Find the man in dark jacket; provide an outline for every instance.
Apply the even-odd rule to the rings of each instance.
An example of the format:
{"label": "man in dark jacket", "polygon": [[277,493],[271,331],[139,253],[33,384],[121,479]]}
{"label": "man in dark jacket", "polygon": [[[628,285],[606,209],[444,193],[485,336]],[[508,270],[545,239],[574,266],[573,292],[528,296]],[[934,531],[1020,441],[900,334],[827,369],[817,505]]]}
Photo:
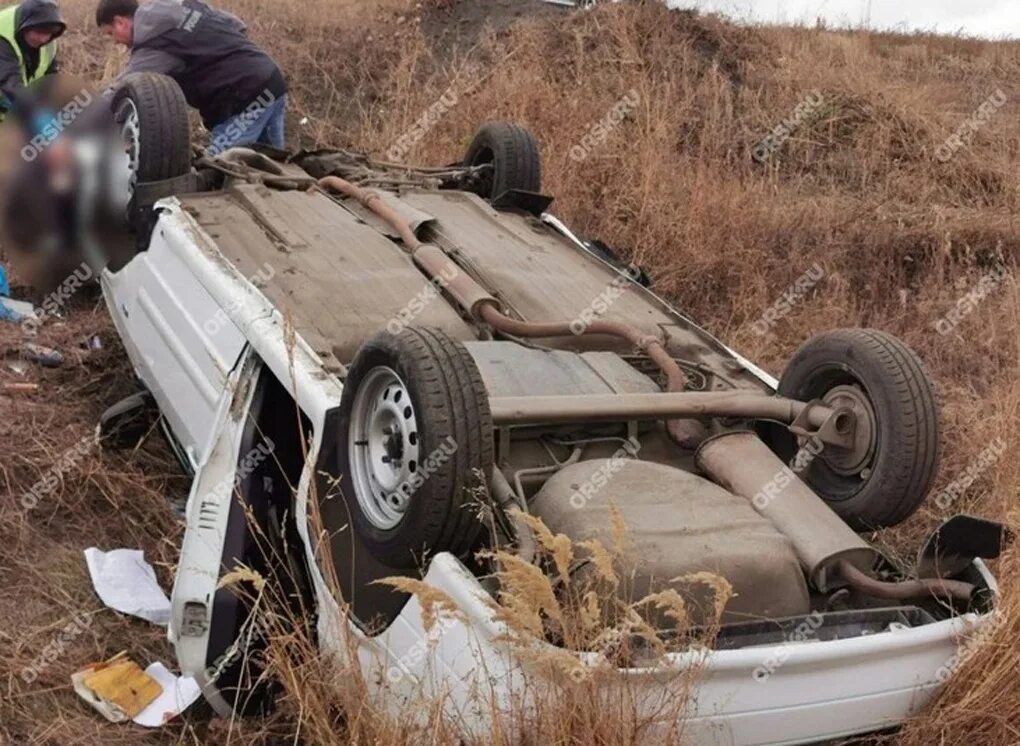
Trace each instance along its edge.
{"label": "man in dark jacket", "polygon": [[56,40],[66,29],[55,0],[26,0],[18,5],[7,7],[0,11],[0,91],[3,95],[0,107],[3,113],[11,109],[12,103],[24,89],[44,77],[57,71],[57,49]]}
{"label": "man in dark jacket", "polygon": [[198,109],[211,135],[211,150],[215,153],[233,146],[259,142],[283,147],[286,82],[280,69],[266,53],[247,37],[245,25],[232,14],[215,9],[200,0],[150,0],[140,6],[136,0],[100,0],[96,15],[97,25],[117,42],[131,48],[131,58],[123,74],[138,72],[153,72],[168,75],[179,84],[189,104]]}

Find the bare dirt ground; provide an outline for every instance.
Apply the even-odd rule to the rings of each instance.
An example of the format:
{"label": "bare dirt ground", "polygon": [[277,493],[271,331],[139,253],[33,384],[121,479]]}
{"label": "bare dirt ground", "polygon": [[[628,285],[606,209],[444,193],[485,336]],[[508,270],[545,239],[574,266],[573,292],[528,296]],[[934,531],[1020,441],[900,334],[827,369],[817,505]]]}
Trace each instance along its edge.
{"label": "bare dirt ground", "polygon": [[[1020,313],[1018,209],[1020,205],[1020,108],[1011,96],[1020,77],[1020,44],[931,36],[778,28],[747,28],[638,1],[572,14],[535,2],[285,0],[270,6],[256,0],[225,0],[283,65],[292,81],[289,132],[294,145],[340,144],[383,153],[448,89],[457,91],[457,103],[426,135],[408,160],[442,164],[458,158],[479,122],[496,117],[529,125],[542,142],[546,190],[557,196],[555,212],[588,235],[599,236],[648,268],[658,290],[775,373],[808,336],[838,326],[874,326],[902,336],[924,358],[939,388],[945,427],[944,457],[936,491],[968,479],[960,496],[928,505],[906,524],[877,538],[894,552],[911,546],[938,521],[958,511],[985,515],[1017,525],[1020,461],[1010,456],[1020,444]],[[62,322],[45,325],[39,341],[62,350],[67,362],[55,370],[29,365],[22,376],[0,361],[0,384],[38,383],[38,391],[0,393],[0,744],[291,743],[309,704],[293,691],[274,720],[230,725],[196,707],[183,721],[156,733],[105,724],[71,693],[67,675],[82,665],[125,649],[141,661],[173,659],[160,630],[104,610],[90,589],[81,551],[90,546],[143,548],[169,589],[181,526],[168,504],[188,489],[158,434],[135,453],[85,452],[30,511],[21,506],[21,496],[90,434],[102,409],[136,387],[99,297],[81,293]],[[1020,742],[1020,691],[1015,644],[1020,628],[1016,556],[1013,552],[996,565],[1004,588],[1005,621],[987,645],[968,659],[933,709],[891,739],[901,745],[991,746]],[[95,79],[110,78],[120,61],[90,27],[91,2],[65,0],[72,27],[64,47],[68,67]],[[764,166],[751,160],[751,149],[816,91],[824,102]],[[617,102],[633,90],[641,102],[619,127],[578,157],[575,148]],[[405,743],[394,729],[346,729],[344,716],[333,713],[335,738],[302,736],[309,743]],[[21,674],[80,612],[92,620],[30,684]],[[804,273],[818,265],[824,279],[760,331],[765,314]],[[1007,99],[944,161],[945,143],[1000,89]],[[1000,438],[1007,455],[975,473],[969,468]],[[20,331],[0,321],[0,355],[18,349]],[[103,350],[89,352],[80,344],[98,334]],[[624,742],[607,731],[604,743]]]}

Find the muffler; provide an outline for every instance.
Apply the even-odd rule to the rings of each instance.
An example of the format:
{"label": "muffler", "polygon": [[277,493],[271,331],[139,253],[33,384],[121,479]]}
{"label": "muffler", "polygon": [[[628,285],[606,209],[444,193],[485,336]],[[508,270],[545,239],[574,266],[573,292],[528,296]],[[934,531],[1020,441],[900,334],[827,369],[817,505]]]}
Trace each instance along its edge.
{"label": "muffler", "polygon": [[759,513],[770,520],[778,530],[789,538],[810,583],[819,591],[826,592],[849,584],[839,566],[843,561],[865,573],[870,573],[881,555],[862,539],[753,433],[742,431],[721,434],[705,441],[697,451],[696,460],[699,467],[723,487],[748,500]]}
{"label": "muffler", "polygon": [[876,598],[903,600],[937,597],[969,604],[975,596],[975,587],[967,582],[940,578],[905,580],[890,583],[871,576],[883,556],[860,538],[853,530],[754,434],[745,430],[717,435],[704,442],[696,453],[696,464],[720,485],[751,502],[753,507],[789,539],[810,583],[822,593],[847,586],[862,594]]}

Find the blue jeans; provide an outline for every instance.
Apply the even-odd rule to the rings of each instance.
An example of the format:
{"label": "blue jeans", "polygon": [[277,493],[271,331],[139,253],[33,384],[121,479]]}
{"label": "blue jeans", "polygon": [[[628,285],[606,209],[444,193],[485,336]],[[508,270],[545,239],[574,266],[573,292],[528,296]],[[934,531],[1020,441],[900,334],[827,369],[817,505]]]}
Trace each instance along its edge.
{"label": "blue jeans", "polygon": [[284,145],[284,134],[286,103],[286,94],[277,98],[264,94],[242,112],[215,126],[210,133],[210,153],[214,155],[232,147],[261,143],[281,149]]}

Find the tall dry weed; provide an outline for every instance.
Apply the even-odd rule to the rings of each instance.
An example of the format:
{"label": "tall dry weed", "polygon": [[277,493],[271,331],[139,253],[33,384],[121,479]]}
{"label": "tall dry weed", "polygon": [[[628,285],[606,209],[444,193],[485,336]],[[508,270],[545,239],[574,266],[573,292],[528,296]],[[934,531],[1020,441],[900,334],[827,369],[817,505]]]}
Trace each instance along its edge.
{"label": "tall dry weed", "polygon": [[[702,583],[712,588],[715,612],[694,627],[682,593],[669,588],[632,601],[616,594],[630,559],[621,550],[593,541],[575,545],[565,536],[553,533],[535,516],[526,519],[539,538],[539,549],[533,563],[506,549],[483,553],[492,564],[498,592],[489,602],[491,614],[507,631],[499,642],[508,646],[519,670],[510,673],[520,684],[508,700],[500,689],[473,688],[471,704],[487,714],[490,726],[484,733],[458,728],[447,693],[436,694],[423,687],[396,712],[379,700],[378,673],[359,659],[360,634],[345,622],[339,632],[341,654],[325,656],[302,617],[289,612],[286,598],[257,604],[272,587],[245,568],[228,574],[230,584],[248,583],[238,590],[247,598],[267,646],[257,662],[260,675],[280,682],[279,715],[315,744],[353,743],[518,744],[541,734],[543,744],[636,743],[653,737],[663,744],[681,744],[683,719],[700,666],[677,667],[666,654],[711,645],[731,589],[725,579],[706,573],[676,580],[679,584]],[[450,596],[418,579],[394,577],[379,581],[418,599],[426,634],[443,619],[466,619]],[[656,669],[654,688],[618,673],[620,667]],[[594,573],[577,574],[579,564],[593,562]]]}

